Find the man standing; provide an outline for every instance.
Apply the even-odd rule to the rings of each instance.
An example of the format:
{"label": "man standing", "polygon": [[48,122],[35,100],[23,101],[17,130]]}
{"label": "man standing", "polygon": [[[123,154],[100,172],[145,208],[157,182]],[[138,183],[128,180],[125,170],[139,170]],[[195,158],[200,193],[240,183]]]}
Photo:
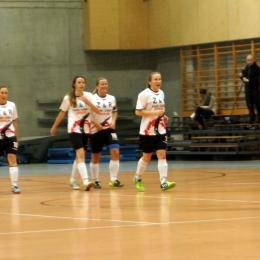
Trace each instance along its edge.
{"label": "man standing", "polygon": [[245,84],[245,91],[246,103],[249,110],[250,119],[250,123],[252,124],[256,122],[255,119],[255,109],[254,111],[255,107],[257,111],[258,122],[260,125],[260,96],[259,85],[260,69],[259,67],[254,60],[254,57],[251,55],[247,55],[246,60],[247,65],[245,67],[242,71],[242,75],[241,76],[242,80]]}

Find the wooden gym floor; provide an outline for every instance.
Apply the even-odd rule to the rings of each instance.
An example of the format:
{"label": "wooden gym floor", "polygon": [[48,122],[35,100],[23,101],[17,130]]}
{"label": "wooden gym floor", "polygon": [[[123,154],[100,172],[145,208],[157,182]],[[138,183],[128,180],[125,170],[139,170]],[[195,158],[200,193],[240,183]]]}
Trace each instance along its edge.
{"label": "wooden gym floor", "polygon": [[259,161],[234,162],[181,162],[169,161],[169,180],[174,180],[177,184],[175,188],[164,192],[159,189],[158,174],[156,170],[156,162],[151,162],[143,179],[146,190],[143,194],[136,191],[132,180],[137,162],[121,164],[119,180],[126,185],[122,188],[109,188],[108,183],[107,163],[102,165],[103,171],[100,175],[102,189],[87,192],[82,189],[74,192],[68,185],[71,165],[20,165],[20,173],[19,186],[23,192],[17,196],[10,192],[10,182],[8,174],[8,167],[0,167],[0,259],[26,259],[49,260],[56,259],[132,260],[146,259],[152,260],[163,259],[221,260],[260,259],[260,172],[258,168]]}

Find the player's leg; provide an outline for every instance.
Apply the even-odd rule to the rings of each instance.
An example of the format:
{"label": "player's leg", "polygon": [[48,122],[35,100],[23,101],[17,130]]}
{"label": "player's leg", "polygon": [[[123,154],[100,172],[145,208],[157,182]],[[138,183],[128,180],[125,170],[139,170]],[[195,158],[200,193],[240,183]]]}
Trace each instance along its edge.
{"label": "player's leg", "polygon": [[142,192],[145,191],[142,181],[143,175],[146,169],[147,165],[150,161],[152,157],[153,148],[155,139],[155,136],[149,136],[139,135],[139,150],[142,150],[142,156],[139,160],[137,164],[137,167],[136,174],[134,177],[135,187],[136,185],[137,190]]}
{"label": "player's leg", "polygon": [[96,134],[91,134],[90,137],[89,142],[90,140],[91,154],[90,173],[93,181],[94,183],[94,188],[96,189],[100,189],[101,187],[99,177],[99,163],[101,155],[101,152],[103,148],[104,142],[104,130],[94,133]]}
{"label": "player's leg", "polygon": [[166,135],[165,135],[158,135],[157,138],[156,145],[155,143],[156,149],[156,153],[158,160],[158,168],[160,179],[161,186],[160,186],[162,190],[166,190],[172,188],[176,185],[175,182],[173,182],[167,181],[168,171],[168,166],[166,158],[167,137]]}
{"label": "player's leg", "polygon": [[85,161],[85,149],[86,144],[84,141],[84,135],[82,134],[73,133],[69,135],[74,149],[76,153],[76,158],[77,168],[82,179],[86,191],[88,191],[94,184],[90,181],[88,176],[87,169]]}
{"label": "player's leg", "polygon": [[72,189],[77,190],[80,188],[78,183],[77,182],[77,178],[79,175],[79,173],[76,160],[75,158],[73,165],[72,166],[72,171],[70,180],[70,184],[72,188]]}
{"label": "player's leg", "polygon": [[111,158],[109,164],[110,179],[109,184],[110,187],[122,187],[125,185],[118,180],[119,166],[120,165],[119,160],[120,153],[119,146],[119,142],[117,136],[117,135],[113,129],[109,129],[106,134],[106,138],[105,142],[110,152],[110,156]]}
{"label": "player's leg", "polygon": [[11,181],[12,188],[12,192],[16,194],[18,194],[20,193],[20,189],[18,187],[18,183],[19,171],[17,163],[17,154],[18,146],[16,137],[9,137],[4,141],[5,143],[4,148],[5,146],[5,151],[7,156],[7,160],[9,165],[9,173]]}

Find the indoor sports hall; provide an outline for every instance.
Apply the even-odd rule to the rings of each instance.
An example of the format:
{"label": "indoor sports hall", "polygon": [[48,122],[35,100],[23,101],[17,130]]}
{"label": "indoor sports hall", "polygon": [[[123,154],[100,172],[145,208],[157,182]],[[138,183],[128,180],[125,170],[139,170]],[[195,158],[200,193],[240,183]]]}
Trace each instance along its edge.
{"label": "indoor sports hall", "polygon": [[[259,88],[260,68],[260,0],[108,0],[0,0],[0,237],[0,260],[55,260],[59,259],[130,260],[221,260],[258,260],[260,252],[260,92]],[[93,141],[93,126],[87,118],[93,119],[92,110],[109,110],[112,114],[95,124],[97,132],[109,130],[112,138],[119,140],[103,146],[97,168],[91,160],[91,149],[101,141],[97,138]],[[81,140],[71,138],[74,131],[82,137],[88,135],[88,145]],[[80,173],[76,181],[79,186],[75,188],[72,176],[75,169]],[[111,151],[114,147],[119,150],[119,160],[112,158]],[[111,166],[115,173],[119,164],[118,179],[111,179]],[[100,98],[107,98],[109,93],[109,105],[98,103]],[[71,110],[81,117],[71,121]],[[98,91],[101,86],[108,92],[102,96]],[[155,139],[156,145],[150,153],[150,145]],[[100,176],[91,181],[93,171]],[[146,134],[151,139],[142,139]],[[102,187],[97,189],[96,182]],[[151,161],[145,161],[150,155]]]}

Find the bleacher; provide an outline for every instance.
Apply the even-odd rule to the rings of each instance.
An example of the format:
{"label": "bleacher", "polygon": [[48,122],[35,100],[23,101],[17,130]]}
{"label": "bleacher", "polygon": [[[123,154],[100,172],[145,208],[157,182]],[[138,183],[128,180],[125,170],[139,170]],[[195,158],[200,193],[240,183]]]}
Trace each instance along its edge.
{"label": "bleacher", "polygon": [[260,128],[258,124],[246,124],[248,121],[248,115],[234,115],[230,116],[224,115],[216,115],[205,121],[206,129],[202,130],[193,130],[190,126],[190,117],[173,117],[171,125],[168,129],[168,133],[172,140],[168,141],[168,146],[167,155],[181,155],[194,156],[213,155],[217,155],[223,158],[230,155],[235,156],[238,158],[247,158],[260,154]]}

